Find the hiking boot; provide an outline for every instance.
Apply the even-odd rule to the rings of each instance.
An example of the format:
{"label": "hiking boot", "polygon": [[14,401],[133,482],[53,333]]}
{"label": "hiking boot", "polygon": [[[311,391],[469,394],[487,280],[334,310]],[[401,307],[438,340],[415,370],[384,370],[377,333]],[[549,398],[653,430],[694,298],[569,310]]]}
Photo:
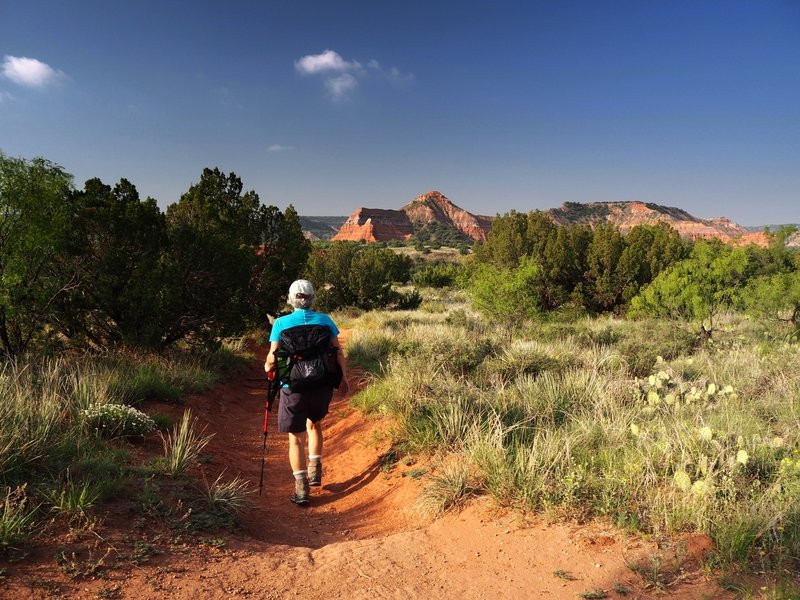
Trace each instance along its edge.
{"label": "hiking boot", "polygon": [[309,464],[308,469],[309,481],[309,485],[317,487],[321,486],[322,476],[322,465],[321,461],[315,464]]}
{"label": "hiking boot", "polygon": [[302,479],[295,479],[295,491],[291,498],[292,502],[298,505],[307,505],[309,502],[310,491],[309,486],[309,481],[307,477],[303,477]]}

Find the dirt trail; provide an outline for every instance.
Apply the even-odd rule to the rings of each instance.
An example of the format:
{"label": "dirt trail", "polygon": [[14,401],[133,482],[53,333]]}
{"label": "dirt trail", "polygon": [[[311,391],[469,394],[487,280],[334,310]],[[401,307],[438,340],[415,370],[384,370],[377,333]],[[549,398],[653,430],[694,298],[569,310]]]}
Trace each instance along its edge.
{"label": "dirt trail", "polygon": [[[488,498],[476,500],[465,510],[428,524],[421,521],[413,505],[421,484],[402,473],[409,468],[401,464],[388,473],[381,470],[380,456],[383,451],[372,433],[376,427],[348,406],[347,400],[336,396],[326,421],[323,488],[313,490],[311,506],[301,509],[288,500],[293,488],[286,436],[278,433],[275,413],[271,414],[263,494],[255,498],[243,521],[243,532],[227,537],[224,547],[188,545],[181,551],[165,553],[97,580],[75,580],[58,573],[50,561],[8,570],[8,576],[0,580],[0,598],[158,598],[197,599],[233,597],[330,599],[417,598],[534,598],[575,599],[579,593],[604,590],[610,598],[729,598],[696,568],[696,559],[708,548],[704,537],[687,538],[683,573],[676,570],[677,581],[663,591],[653,592],[625,564],[655,550],[642,542],[598,523],[588,526],[546,523],[495,507]],[[213,458],[204,468],[210,480],[223,470],[230,477],[237,473],[257,485],[261,466],[264,383],[261,355],[241,377],[186,402],[215,435],[206,452]],[[133,532],[115,531],[116,538]],[[40,581],[58,582],[47,588]]]}

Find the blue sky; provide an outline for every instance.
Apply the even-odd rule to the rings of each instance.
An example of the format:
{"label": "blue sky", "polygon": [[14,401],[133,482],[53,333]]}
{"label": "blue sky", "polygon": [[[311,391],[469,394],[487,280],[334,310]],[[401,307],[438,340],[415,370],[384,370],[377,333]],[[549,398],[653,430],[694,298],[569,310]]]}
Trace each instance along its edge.
{"label": "blue sky", "polygon": [[404,1],[293,2],[39,1],[0,0],[0,151],[13,156],[45,156],[75,175],[77,187],[95,175],[110,184],[124,176],[163,207],[178,200],[206,166],[234,172],[267,203],[283,207],[291,203],[304,215],[347,215],[359,206],[398,208],[421,193],[437,189],[468,211],[485,214],[552,208],[566,201],[639,200],[680,207],[699,217],[726,216],[746,225],[800,221],[800,1],[696,0],[473,2]]}

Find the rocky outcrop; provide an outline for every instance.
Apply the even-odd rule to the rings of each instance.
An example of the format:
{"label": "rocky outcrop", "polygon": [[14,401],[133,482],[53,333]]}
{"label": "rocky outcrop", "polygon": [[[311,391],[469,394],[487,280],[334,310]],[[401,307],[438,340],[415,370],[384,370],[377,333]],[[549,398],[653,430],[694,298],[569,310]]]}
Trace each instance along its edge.
{"label": "rocky outcrop", "polygon": [[439,192],[433,191],[418,197],[398,210],[359,208],[347,219],[332,240],[364,241],[368,242],[409,239],[413,236],[415,229],[434,222],[456,229],[476,240],[485,240],[493,217],[474,215],[460,208]]}
{"label": "rocky outcrop", "polygon": [[368,242],[409,239],[413,233],[413,226],[407,215],[401,210],[359,208],[349,216],[336,235],[331,239],[335,241],[339,240],[362,241]]}
{"label": "rocky outcrop", "polygon": [[728,243],[766,245],[766,237],[762,235],[755,235],[736,223],[724,217],[701,219],[694,217],[682,209],[635,201],[624,202],[574,203],[565,203],[560,208],[547,211],[553,221],[560,224],[575,223],[583,223],[593,225],[600,222],[610,222],[625,232],[637,225],[665,222],[677,230],[682,237],[693,240],[716,238]]}

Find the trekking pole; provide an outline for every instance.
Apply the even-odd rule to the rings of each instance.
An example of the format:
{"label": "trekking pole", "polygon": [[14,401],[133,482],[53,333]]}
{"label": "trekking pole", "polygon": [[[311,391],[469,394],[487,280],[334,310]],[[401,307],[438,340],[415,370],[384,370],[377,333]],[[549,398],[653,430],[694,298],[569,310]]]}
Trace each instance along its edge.
{"label": "trekking pole", "polygon": [[268,384],[267,389],[267,397],[265,411],[263,430],[263,443],[261,469],[259,487],[259,495],[261,495],[263,486],[263,479],[265,463],[267,442],[269,415],[271,407],[273,395],[273,387],[277,387],[278,384],[275,380],[276,371],[274,370],[267,373]]}

